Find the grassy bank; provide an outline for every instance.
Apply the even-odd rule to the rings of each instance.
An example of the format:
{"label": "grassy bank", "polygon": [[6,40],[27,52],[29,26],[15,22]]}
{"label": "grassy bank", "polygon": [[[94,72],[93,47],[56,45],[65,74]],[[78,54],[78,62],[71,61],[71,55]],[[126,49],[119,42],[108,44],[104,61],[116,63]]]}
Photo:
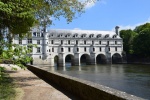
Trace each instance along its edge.
{"label": "grassy bank", "polygon": [[14,78],[11,78],[7,72],[4,67],[0,67],[0,100],[21,100],[21,99],[23,95],[23,90],[20,88],[18,88],[17,83],[16,85],[13,79]]}
{"label": "grassy bank", "polygon": [[8,73],[4,72],[4,71],[3,69],[3,73],[1,71],[2,76],[1,74],[0,82],[0,100],[15,100],[16,92],[15,88],[15,84],[13,83],[13,79],[10,77]]}

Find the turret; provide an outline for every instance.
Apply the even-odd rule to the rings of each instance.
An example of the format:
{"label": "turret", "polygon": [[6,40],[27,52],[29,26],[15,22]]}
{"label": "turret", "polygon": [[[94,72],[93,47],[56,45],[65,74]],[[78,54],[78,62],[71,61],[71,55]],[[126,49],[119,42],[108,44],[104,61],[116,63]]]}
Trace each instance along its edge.
{"label": "turret", "polygon": [[119,35],[119,26],[116,26],[115,29],[116,34]]}

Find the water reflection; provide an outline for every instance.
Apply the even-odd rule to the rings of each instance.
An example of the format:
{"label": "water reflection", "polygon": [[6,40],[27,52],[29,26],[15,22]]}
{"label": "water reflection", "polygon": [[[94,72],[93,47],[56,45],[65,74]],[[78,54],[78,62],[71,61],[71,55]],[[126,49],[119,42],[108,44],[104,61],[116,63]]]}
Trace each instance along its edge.
{"label": "water reflection", "polygon": [[75,77],[76,77],[90,81],[97,83],[114,88],[132,94],[146,99],[150,99],[150,66],[148,65],[125,65],[121,64],[115,65],[116,64],[110,65],[91,65],[81,64],[81,66],[72,66],[68,63],[65,67],[60,67],[54,66],[56,67],[50,67],[48,66],[40,67],[46,70],[55,71],[60,73],[69,75]]}

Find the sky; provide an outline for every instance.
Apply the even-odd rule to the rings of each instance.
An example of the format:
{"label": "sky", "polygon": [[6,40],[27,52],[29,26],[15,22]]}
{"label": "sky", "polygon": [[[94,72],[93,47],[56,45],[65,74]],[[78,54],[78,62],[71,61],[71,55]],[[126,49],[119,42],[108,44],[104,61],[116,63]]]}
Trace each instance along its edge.
{"label": "sky", "polygon": [[98,30],[109,31],[114,30],[115,26],[119,26],[120,28],[120,30],[125,29],[134,29],[136,26],[141,25],[147,22],[150,22],[150,0],[99,0],[99,1],[95,3],[91,3],[87,4],[85,11],[81,16],[77,16],[77,18],[73,19],[74,20],[70,23],[68,25],[65,19],[61,17],[60,20],[53,20],[54,25],[52,25],[47,29],[73,29],[92,30]]}

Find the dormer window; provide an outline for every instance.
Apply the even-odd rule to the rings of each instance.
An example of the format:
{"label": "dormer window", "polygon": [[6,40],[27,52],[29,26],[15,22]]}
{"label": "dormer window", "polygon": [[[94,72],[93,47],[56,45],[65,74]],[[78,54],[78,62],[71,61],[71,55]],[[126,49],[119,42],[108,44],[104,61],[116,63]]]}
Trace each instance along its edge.
{"label": "dormer window", "polygon": [[73,37],[78,37],[78,34],[74,34]]}
{"label": "dormer window", "polygon": [[36,32],[33,32],[33,36],[36,36]]}
{"label": "dormer window", "polygon": [[116,38],[118,36],[114,35],[113,38]]}
{"label": "dormer window", "polygon": [[86,34],[82,34],[81,37],[84,38],[86,37]]}
{"label": "dormer window", "polygon": [[105,38],[108,38],[109,37],[108,33],[106,36],[105,34]]}
{"label": "dormer window", "polygon": [[94,34],[92,34],[88,37],[93,38],[94,36]]}
{"label": "dormer window", "polygon": [[100,38],[101,36],[101,34],[97,35],[97,38]]}
{"label": "dormer window", "polygon": [[37,32],[37,37],[40,37],[40,32]]}
{"label": "dormer window", "polygon": [[69,32],[66,36],[65,34],[65,37],[70,37],[70,36]]}

